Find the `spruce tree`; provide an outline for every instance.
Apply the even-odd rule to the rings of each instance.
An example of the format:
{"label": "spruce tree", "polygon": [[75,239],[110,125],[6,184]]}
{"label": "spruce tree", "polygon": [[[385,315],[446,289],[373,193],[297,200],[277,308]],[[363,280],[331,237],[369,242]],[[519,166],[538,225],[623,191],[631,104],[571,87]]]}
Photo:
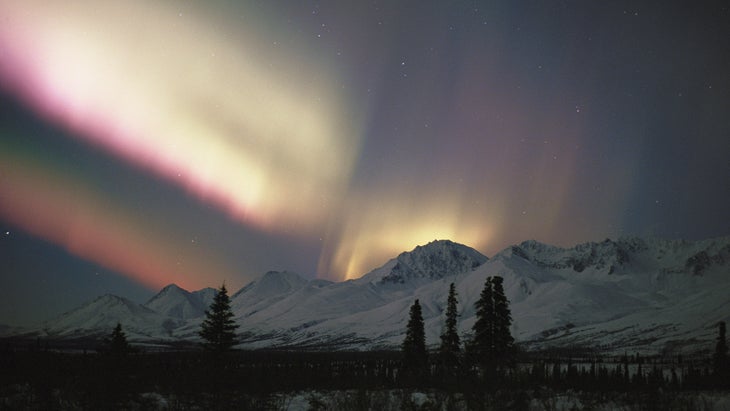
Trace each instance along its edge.
{"label": "spruce tree", "polygon": [[458,315],[456,293],[454,283],[451,282],[448,295],[446,311],[445,328],[440,337],[441,339],[439,350],[438,372],[443,384],[446,384],[455,388],[458,386],[457,379],[460,369],[461,362],[460,359],[460,339],[457,330],[457,319]]}
{"label": "spruce tree", "polygon": [[445,329],[441,336],[441,343],[439,351],[445,361],[455,363],[460,352],[460,338],[457,329],[457,319],[458,315],[457,306],[458,303],[456,297],[455,284],[451,282],[447,300],[447,304],[445,325]]}
{"label": "spruce tree", "polygon": [[428,360],[425,342],[425,330],[421,307],[417,298],[410,309],[409,320],[407,324],[406,335],[402,345],[405,370],[415,375],[422,373],[426,369]]}
{"label": "spruce tree", "polygon": [[110,355],[117,356],[124,356],[132,351],[131,347],[127,340],[126,334],[124,332],[120,323],[118,323],[108,338],[104,339],[107,347],[107,351]]}
{"label": "spruce tree", "polygon": [[492,277],[488,277],[479,299],[475,304],[476,312],[476,320],[472,328],[474,333],[472,338],[468,345],[469,354],[484,368],[488,367],[493,363],[494,345],[494,334],[495,318]]}
{"label": "spruce tree", "polygon": [[212,351],[221,352],[226,351],[237,343],[235,331],[238,327],[233,318],[234,316],[231,310],[229,297],[224,282],[218,290],[210,307],[210,309],[205,311],[206,318],[201,325],[201,330],[199,334],[204,340],[203,346],[208,350]]}
{"label": "spruce tree", "polygon": [[503,285],[503,278],[499,276],[495,276],[492,280],[494,309],[494,351],[493,355],[499,366],[511,366],[514,359],[514,339],[511,334],[510,330],[512,322],[511,312],[509,306],[509,302],[505,295]]}
{"label": "spruce tree", "polygon": [[468,352],[481,367],[484,372],[488,374],[511,365],[514,359],[514,340],[510,331],[512,319],[508,301],[504,293],[503,284],[503,278],[499,276],[487,278],[479,300],[475,304],[477,318],[472,328],[474,335],[468,346]]}

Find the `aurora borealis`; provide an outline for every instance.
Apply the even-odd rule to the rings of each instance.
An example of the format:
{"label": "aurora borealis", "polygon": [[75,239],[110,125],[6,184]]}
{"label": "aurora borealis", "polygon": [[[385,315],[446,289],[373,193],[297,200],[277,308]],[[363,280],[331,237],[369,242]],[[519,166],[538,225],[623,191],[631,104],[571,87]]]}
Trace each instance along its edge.
{"label": "aurora borealis", "polygon": [[[359,2],[23,1],[0,0],[0,256],[3,260],[0,323],[16,324],[59,313],[105,291],[144,299],[169,282],[192,290],[225,282],[234,290],[268,269],[287,270],[334,280],[358,277],[399,253],[434,239],[447,238],[476,248],[489,256],[513,243],[532,238],[560,246],[624,235],[653,235],[693,239],[728,235],[730,198],[730,12],[727,5],[558,2]],[[41,310],[26,299],[31,291],[47,302]]]}

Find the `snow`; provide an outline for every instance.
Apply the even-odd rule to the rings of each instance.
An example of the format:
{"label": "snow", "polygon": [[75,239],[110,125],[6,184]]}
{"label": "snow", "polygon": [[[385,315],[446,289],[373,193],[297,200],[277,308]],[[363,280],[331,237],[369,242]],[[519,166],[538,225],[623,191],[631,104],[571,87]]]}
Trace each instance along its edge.
{"label": "snow", "polygon": [[[730,321],[730,237],[692,242],[688,241],[630,237],[562,248],[531,241],[509,247],[489,259],[471,248],[445,240],[436,241],[402,254],[360,278],[343,282],[331,282],[319,279],[310,280],[291,272],[267,272],[232,295],[232,308],[239,324],[244,348],[298,346],[350,349],[395,348],[401,344],[410,306],[417,297],[422,304],[428,345],[437,345],[443,325],[443,312],[450,282],[455,282],[459,303],[459,332],[467,337],[474,320],[474,305],[488,276],[502,275],[514,321],[512,331],[517,340],[532,348],[571,345],[598,347],[606,351],[621,352],[628,348],[652,353],[675,350],[696,351],[711,348],[717,321]],[[120,297],[104,296],[49,323],[45,332],[61,336],[98,332],[108,333],[119,321],[135,339],[196,339],[203,313],[216,291],[209,288],[192,293],[170,284],[143,306]]]}
{"label": "snow", "polygon": [[117,296],[106,294],[74,310],[64,314],[52,321],[48,322],[42,330],[44,334],[57,337],[96,334],[109,334],[117,323],[122,323],[125,331],[129,336],[154,337],[166,328],[176,328],[182,324],[169,317],[165,316],[125,298]]}
{"label": "snow", "polygon": [[145,306],[161,314],[179,319],[186,320],[202,316],[212,300],[215,290],[210,288],[201,290],[193,293],[183,289],[174,284],[165,287],[156,295],[147,302]]}

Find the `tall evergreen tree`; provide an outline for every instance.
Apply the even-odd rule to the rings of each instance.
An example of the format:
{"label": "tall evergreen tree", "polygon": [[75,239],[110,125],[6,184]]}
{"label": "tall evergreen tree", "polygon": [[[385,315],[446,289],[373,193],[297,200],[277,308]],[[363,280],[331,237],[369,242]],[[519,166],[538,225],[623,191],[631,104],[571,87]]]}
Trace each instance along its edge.
{"label": "tall evergreen tree", "polygon": [[510,331],[512,319],[508,301],[504,293],[503,284],[503,278],[499,276],[487,278],[479,300],[475,304],[477,318],[472,328],[474,332],[473,338],[468,345],[468,352],[484,371],[492,372],[512,364],[514,357],[514,340]]}
{"label": "tall evergreen tree", "polygon": [[442,383],[457,389],[458,385],[457,379],[460,372],[461,364],[461,358],[460,339],[457,329],[457,319],[458,315],[455,285],[451,283],[449,289],[446,311],[445,328],[440,337],[441,341],[439,349],[439,354],[437,366],[437,370]]}
{"label": "tall evergreen tree", "polygon": [[451,282],[447,302],[445,326],[445,329],[441,336],[440,353],[445,360],[455,362],[460,352],[460,338],[457,329],[457,319],[458,315],[457,306],[458,302],[456,298],[455,284]]}
{"label": "tall evergreen tree", "polygon": [[128,342],[125,334],[120,323],[118,323],[108,338],[105,339],[106,350],[110,355],[117,356],[123,356],[131,352],[132,352],[132,348]]}
{"label": "tall evergreen tree", "polygon": [[423,372],[427,366],[428,360],[425,342],[425,330],[421,307],[417,298],[410,309],[408,324],[407,322],[406,336],[403,342],[402,347],[404,362],[404,368],[409,372],[416,374]]}
{"label": "tall evergreen tree", "polygon": [[494,338],[495,316],[492,277],[488,277],[479,299],[475,304],[476,312],[476,320],[472,328],[474,333],[472,338],[467,347],[469,353],[483,368],[488,367],[493,363],[494,345]]}
{"label": "tall evergreen tree", "polygon": [[210,309],[205,311],[206,318],[201,325],[201,330],[198,334],[205,340],[203,344],[206,349],[213,351],[222,352],[227,350],[237,343],[235,331],[239,326],[234,321],[230,305],[230,300],[224,282],[218,290],[210,307]]}
{"label": "tall evergreen tree", "polygon": [[503,285],[503,277],[496,276],[492,278],[494,310],[494,356],[498,366],[507,366],[511,365],[514,359],[514,339],[511,334],[510,330],[512,322],[511,311],[509,307],[509,302],[505,295]]}

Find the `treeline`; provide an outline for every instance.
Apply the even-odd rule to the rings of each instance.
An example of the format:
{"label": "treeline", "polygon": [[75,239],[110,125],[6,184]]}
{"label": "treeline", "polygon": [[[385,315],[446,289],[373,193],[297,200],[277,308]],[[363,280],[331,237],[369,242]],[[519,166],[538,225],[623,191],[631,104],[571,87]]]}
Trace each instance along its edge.
{"label": "treeline", "polygon": [[417,299],[412,306],[405,337],[400,351],[336,352],[287,351],[252,351],[230,350],[234,326],[224,285],[202,328],[201,335],[205,340],[204,350],[146,353],[128,345],[121,324],[117,326],[96,351],[73,354],[54,352],[44,344],[36,344],[36,350],[18,350],[7,346],[0,350],[0,399],[12,396],[14,392],[29,387],[37,403],[47,404],[49,409],[62,408],[61,400],[94,408],[141,393],[150,392],[190,396],[217,395],[233,398],[243,393],[247,396],[264,396],[274,392],[288,392],[300,390],[335,390],[432,389],[477,398],[487,393],[522,392],[541,389],[572,390],[591,392],[645,392],[720,389],[730,389],[730,378],[724,322],[720,324],[714,355],[702,362],[677,360],[668,366],[634,355],[625,355],[616,362],[585,356],[585,350],[561,350],[560,354],[520,352],[509,331],[512,319],[500,277],[489,277],[476,304],[476,320],[470,337],[463,341],[457,332],[458,314],[456,289],[451,283],[446,306],[443,332],[437,349],[427,350],[421,309]]}
{"label": "treeline", "polygon": [[430,351],[424,373],[415,377],[407,372],[403,355],[401,351],[353,352],[235,351],[218,354],[201,351],[148,353],[138,352],[121,357],[98,353],[71,354],[48,351],[12,351],[0,353],[0,398],[4,397],[11,387],[32,387],[35,397],[51,399],[60,392],[72,402],[93,406],[147,392],[195,396],[205,394],[232,396],[242,393],[255,396],[263,396],[276,392],[288,392],[304,390],[337,390],[430,389],[476,396],[485,393],[549,389],[556,391],[572,390],[590,392],[621,392],[688,391],[730,388],[727,380],[714,373],[711,366],[668,369],[658,364],[614,363],[558,361],[517,362],[496,377],[483,374],[478,366],[464,365],[453,373],[443,368],[436,351]]}
{"label": "treeline", "polygon": [[565,362],[537,362],[529,364],[524,364],[524,368],[510,377],[518,382],[532,386],[539,385],[547,386],[556,389],[571,389],[585,391],[638,391],[659,389],[680,391],[681,390],[730,389],[728,382],[720,375],[713,372],[710,367],[698,367],[691,365],[680,368],[669,367],[664,364],[620,363],[603,363],[599,362],[583,363],[574,363],[569,360]]}

